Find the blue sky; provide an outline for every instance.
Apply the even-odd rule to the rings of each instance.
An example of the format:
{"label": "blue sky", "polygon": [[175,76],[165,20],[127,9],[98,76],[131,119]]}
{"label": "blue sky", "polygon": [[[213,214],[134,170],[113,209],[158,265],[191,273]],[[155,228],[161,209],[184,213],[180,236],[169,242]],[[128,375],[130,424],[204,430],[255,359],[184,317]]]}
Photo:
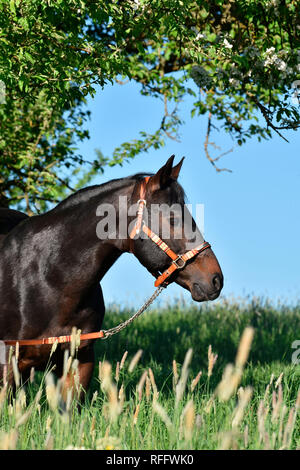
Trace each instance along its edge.
{"label": "blue sky", "polygon": [[[104,174],[96,178],[92,183],[100,184],[114,178],[124,177],[141,171],[153,172],[159,169],[171,154],[176,154],[176,161],[186,156],[179,180],[185,190],[189,204],[205,204],[205,238],[210,242],[222,268],[225,281],[222,293],[224,297],[245,297],[249,295],[267,297],[275,301],[293,303],[300,299],[300,267],[299,244],[300,239],[299,194],[300,168],[300,133],[290,131],[285,135],[291,143],[285,142],[276,135],[272,140],[259,143],[255,139],[222,158],[218,164],[231,169],[232,173],[223,172],[217,173],[205,157],[203,147],[207,123],[206,118],[190,118],[191,101],[187,100],[180,105],[181,115],[185,122],[181,129],[181,143],[168,139],[165,147],[142,154],[124,165],[107,168]],[[88,107],[92,113],[88,126],[91,138],[80,144],[80,151],[86,159],[95,159],[95,148],[99,148],[105,156],[111,156],[113,149],[121,143],[138,137],[140,129],[151,133],[159,127],[163,111],[163,103],[156,99],[141,96],[135,82],[124,85],[107,85],[103,90],[99,88],[95,98],[89,100]],[[106,304],[117,303],[123,306],[138,306],[153,290],[154,279],[131,254],[124,254],[109,271],[102,282]],[[191,299],[190,294],[175,284],[170,286],[163,294],[165,300],[182,298],[187,301]],[[224,152],[232,147],[232,141],[221,131],[213,133],[212,137]]]}

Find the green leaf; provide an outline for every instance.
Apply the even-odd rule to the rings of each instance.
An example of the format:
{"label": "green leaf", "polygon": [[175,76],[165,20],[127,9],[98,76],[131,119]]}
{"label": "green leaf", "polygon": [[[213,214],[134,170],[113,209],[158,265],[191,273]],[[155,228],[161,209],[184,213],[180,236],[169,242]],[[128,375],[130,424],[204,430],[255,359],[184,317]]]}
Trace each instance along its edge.
{"label": "green leaf", "polygon": [[16,17],[16,11],[15,0],[9,0],[10,11],[12,12],[14,17]]}

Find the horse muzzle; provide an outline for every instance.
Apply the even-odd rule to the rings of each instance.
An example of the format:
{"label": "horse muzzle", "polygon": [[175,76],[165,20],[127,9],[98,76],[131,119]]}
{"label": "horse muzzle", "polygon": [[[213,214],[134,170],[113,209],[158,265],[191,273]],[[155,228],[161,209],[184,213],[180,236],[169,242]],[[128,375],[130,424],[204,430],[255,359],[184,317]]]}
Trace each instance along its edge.
{"label": "horse muzzle", "polygon": [[193,282],[191,289],[191,293],[193,300],[200,302],[203,301],[214,300],[219,297],[221,291],[223,287],[223,276],[221,273],[217,273],[212,276],[212,279],[210,285],[206,283]]}

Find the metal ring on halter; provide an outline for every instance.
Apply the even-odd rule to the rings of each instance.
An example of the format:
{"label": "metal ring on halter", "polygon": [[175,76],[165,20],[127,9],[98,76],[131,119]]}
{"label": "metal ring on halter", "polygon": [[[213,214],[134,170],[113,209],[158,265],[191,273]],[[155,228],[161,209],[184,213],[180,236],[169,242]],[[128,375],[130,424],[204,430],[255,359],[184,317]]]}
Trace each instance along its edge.
{"label": "metal ring on halter", "polygon": [[146,207],[147,204],[145,199],[139,199],[137,202],[137,204],[140,204],[142,202]]}
{"label": "metal ring on halter", "polygon": [[[186,263],[186,262],[182,257],[181,255],[177,255],[179,256],[174,260],[173,261],[173,262],[177,268],[178,269],[183,269],[185,267]],[[184,264],[178,264],[178,260],[179,260]]]}

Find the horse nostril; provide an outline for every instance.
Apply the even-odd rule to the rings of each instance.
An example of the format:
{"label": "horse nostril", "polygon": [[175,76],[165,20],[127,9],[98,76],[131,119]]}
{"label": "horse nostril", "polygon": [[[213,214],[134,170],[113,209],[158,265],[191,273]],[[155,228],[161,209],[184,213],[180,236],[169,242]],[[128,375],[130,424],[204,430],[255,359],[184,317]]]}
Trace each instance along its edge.
{"label": "horse nostril", "polygon": [[220,291],[223,285],[223,280],[221,275],[220,274],[216,274],[213,276],[212,283],[215,289],[216,290]]}

